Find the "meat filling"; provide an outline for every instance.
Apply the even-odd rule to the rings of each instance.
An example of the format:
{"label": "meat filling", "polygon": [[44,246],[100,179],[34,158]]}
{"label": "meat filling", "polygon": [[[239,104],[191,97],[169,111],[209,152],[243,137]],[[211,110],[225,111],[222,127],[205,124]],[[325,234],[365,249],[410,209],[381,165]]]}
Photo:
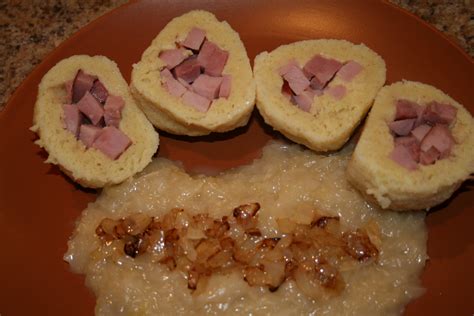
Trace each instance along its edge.
{"label": "meat filling", "polygon": [[278,73],[283,79],[282,93],[290,102],[306,112],[310,111],[314,98],[324,94],[328,94],[336,100],[341,100],[347,93],[345,86],[341,84],[329,87],[328,84],[336,77],[340,78],[343,82],[350,82],[363,70],[363,66],[352,60],[345,63],[344,64],[336,60],[324,57],[320,55],[315,55],[301,68],[296,60],[291,60],[285,65],[278,69]]}
{"label": "meat filling", "polygon": [[339,222],[339,217],[325,216],[316,216],[310,225],[297,224],[289,219],[278,219],[277,222],[282,235],[270,238],[263,236],[258,227],[259,223],[258,214],[260,206],[257,202],[237,206],[229,216],[224,216],[220,219],[214,219],[205,214],[192,215],[181,209],[175,208],[160,218],[156,218],[138,213],[116,220],[108,218],[103,219],[96,229],[96,234],[105,244],[115,241],[122,242],[124,254],[133,258],[148,253],[158,262],[173,270],[177,269],[187,275],[188,287],[191,291],[203,290],[209,277],[215,274],[237,271],[249,285],[265,287],[274,292],[287,280],[293,279],[300,290],[309,297],[316,299],[324,295],[339,295],[346,286],[338,268],[343,264],[369,264],[377,261],[379,250],[371,241],[365,230],[343,231]]}
{"label": "meat filling", "polygon": [[127,135],[120,131],[119,126],[122,116],[122,111],[125,105],[123,98],[109,94],[106,88],[98,78],[90,75],[79,69],[74,79],[65,83],[66,93],[66,104],[63,105],[63,121],[65,128],[69,131],[88,148],[92,147],[97,149],[113,160],[117,159],[132,143]]}
{"label": "meat filling", "polygon": [[229,53],[210,41],[206,39],[206,34],[204,30],[197,28],[193,28],[188,34],[184,41],[176,43],[178,48],[161,51],[159,57],[166,65],[160,73],[163,85],[168,92],[172,95],[181,98],[184,104],[188,105],[201,112],[207,112],[212,104],[213,101],[220,98],[229,98],[231,91],[231,76],[222,73],[229,57]]}
{"label": "meat filling", "polygon": [[455,142],[450,129],[456,117],[457,110],[454,106],[433,101],[425,105],[421,105],[408,100],[400,99],[396,101],[396,111],[394,121],[388,123],[388,126],[394,138],[394,148],[390,155],[391,159],[407,169],[412,170],[418,169],[419,164],[424,165],[429,165],[434,164],[438,160],[449,157]]}

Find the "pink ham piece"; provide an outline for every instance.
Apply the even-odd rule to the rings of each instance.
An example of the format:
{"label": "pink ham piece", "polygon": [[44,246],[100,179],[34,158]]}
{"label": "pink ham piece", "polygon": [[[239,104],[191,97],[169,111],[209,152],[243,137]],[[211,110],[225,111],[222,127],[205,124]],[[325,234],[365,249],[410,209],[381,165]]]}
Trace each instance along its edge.
{"label": "pink ham piece", "polygon": [[77,137],[82,119],[82,115],[79,111],[77,105],[69,104],[64,104],[63,106],[62,104],[63,112],[63,119],[64,127],[69,131],[75,136]]}
{"label": "pink ham piece", "polygon": [[427,151],[425,152],[422,151],[420,154],[420,163],[424,165],[430,165],[435,163],[440,157],[440,153],[436,148],[432,147]]}
{"label": "pink ham piece", "polygon": [[431,129],[431,126],[427,125],[426,123],[415,128],[411,131],[411,134],[416,138],[418,142],[421,142],[427,134]]}
{"label": "pink ham piece", "polygon": [[342,66],[337,73],[337,77],[338,77],[347,82],[348,82],[352,81],[354,77],[355,77],[363,70],[363,66],[356,62],[351,60]]}
{"label": "pink ham piece", "polygon": [[405,120],[401,120],[390,122],[388,125],[391,131],[395,134],[399,136],[407,136],[412,130],[415,123],[416,119],[403,119]]}
{"label": "pink ham piece", "polygon": [[219,97],[228,98],[230,95],[231,91],[231,87],[232,79],[231,75],[224,75],[222,78],[222,82],[219,91]]}
{"label": "pink ham piece", "polygon": [[427,106],[432,108],[431,109],[436,113],[437,113],[440,118],[442,123],[450,125],[454,120],[456,118],[457,110],[455,107],[449,104],[444,104],[433,101],[434,102],[430,102]]}
{"label": "pink ham piece", "polygon": [[337,100],[341,100],[347,93],[346,87],[342,85],[337,85],[329,87],[328,87],[324,89],[324,92],[330,95]]}
{"label": "pink ham piece", "polygon": [[77,104],[78,109],[95,125],[98,125],[101,120],[103,116],[104,112],[103,108],[99,102],[94,98],[90,92],[86,92]]}
{"label": "pink ham piece", "polygon": [[283,77],[288,83],[292,91],[297,95],[301,93],[307,88],[309,87],[310,83],[300,68],[294,65],[292,65],[284,75]]}
{"label": "pink ham piece", "polygon": [[184,61],[188,56],[188,50],[187,50],[183,48],[177,48],[179,49],[175,49],[165,50],[161,52],[160,51],[159,57],[162,61],[166,63],[166,68],[171,69],[175,67]]}
{"label": "pink ham piece", "polygon": [[169,79],[174,79],[174,77],[170,70],[166,68],[163,68],[160,73],[160,77],[161,77],[163,82]]}
{"label": "pink ham piece", "polygon": [[201,73],[201,67],[196,57],[195,56],[191,56],[175,68],[174,67],[174,72],[177,78],[180,78],[189,83],[192,83]]}
{"label": "pink ham piece", "polygon": [[180,82],[173,78],[174,79],[167,79],[165,82],[165,86],[168,92],[172,95],[177,97],[181,97],[187,90]]}
{"label": "pink ham piece", "polygon": [[87,148],[91,147],[93,143],[98,137],[101,132],[102,132],[102,128],[96,126],[84,124],[80,126],[79,138]]}
{"label": "pink ham piece", "polygon": [[[325,84],[320,81],[317,77],[313,76],[310,81],[310,85],[312,89],[316,90],[323,91]],[[305,72],[306,74],[308,73],[306,72]]]}
{"label": "pink ham piece", "polygon": [[395,137],[394,142],[395,146],[403,146],[407,149],[410,154],[412,159],[416,162],[419,162],[420,150],[420,146],[416,139],[412,136],[404,136],[400,137]]}
{"label": "pink ham piece", "polygon": [[297,106],[302,110],[306,112],[309,112],[311,108],[315,94],[313,90],[311,89],[307,89],[298,95],[294,95],[294,102],[295,100]]}
{"label": "pink ham piece", "polygon": [[409,148],[401,144],[395,144],[395,146],[393,150],[390,155],[390,158],[400,165],[410,170],[414,170],[417,169],[417,162],[414,160]]}
{"label": "pink ham piece", "polygon": [[104,106],[104,119],[106,126],[114,126],[118,128],[122,117],[121,113],[125,105],[125,102],[122,97],[118,96],[114,96],[112,95],[107,98],[107,99]]}
{"label": "pink ham piece", "polygon": [[190,84],[181,78],[177,78],[178,82],[182,84],[187,90],[192,90],[192,88]]}
{"label": "pink ham piece", "polygon": [[219,48],[216,44],[206,40],[202,46],[197,58],[200,65],[204,68],[204,72],[209,75],[214,76],[221,76],[223,70],[229,56],[228,52]]}
{"label": "pink ham piece", "polygon": [[338,70],[342,67],[342,63],[336,60],[323,57],[320,55],[316,55],[305,64],[304,69],[307,73],[314,75],[315,79],[312,83],[312,89],[321,89],[331,80]]}
{"label": "pink ham piece", "polygon": [[428,104],[423,112],[422,117],[423,121],[432,125],[437,123],[446,124],[451,124],[454,120],[456,116],[457,109],[452,106],[448,104],[443,104],[433,101]]}
{"label": "pink ham piece", "polygon": [[209,76],[205,74],[201,74],[192,84],[193,91],[209,100],[213,100],[219,96],[219,92],[222,81],[222,77],[215,77]]}
{"label": "pink ham piece", "polygon": [[182,97],[184,103],[195,108],[197,110],[201,112],[207,112],[210,106],[210,100],[198,94],[188,90],[184,93]]}
{"label": "pink ham piece", "polygon": [[94,142],[93,142],[91,147],[98,149],[108,157],[113,160],[117,159],[132,143],[128,136],[114,126],[108,126],[103,128],[101,132]]}
{"label": "pink ham piece", "polygon": [[74,104],[78,102],[82,99],[86,92],[90,91],[91,87],[92,88],[94,81],[98,78],[87,74],[81,70],[78,70],[78,71],[74,80],[73,84],[72,101]]}
{"label": "pink ham piece", "polygon": [[104,85],[102,84],[100,80],[95,80],[90,92],[97,100],[98,101],[103,104],[106,100],[108,96],[108,92]]}
{"label": "pink ham piece", "polygon": [[72,80],[65,82],[66,98],[66,103],[68,104],[72,104],[73,85],[73,80]]}
{"label": "pink ham piece", "polygon": [[441,158],[448,156],[451,151],[452,147],[454,146],[455,142],[448,127],[443,124],[437,124],[433,126],[429,132],[424,138],[420,145],[422,151],[427,152],[433,147],[439,151],[441,155]]}
{"label": "pink ham piece", "polygon": [[417,103],[407,100],[401,99],[396,101],[396,109],[395,120],[409,119],[418,117],[418,111],[420,107]]}
{"label": "pink ham piece", "polygon": [[199,50],[199,49],[205,38],[206,34],[204,30],[194,27],[190,30],[190,31],[185,39],[182,44],[183,46],[193,50]]}
{"label": "pink ham piece", "polygon": [[298,63],[295,59],[291,59],[288,63],[283,66],[281,66],[278,70],[278,74],[283,77],[291,68],[295,66],[299,68],[300,68],[299,64]]}
{"label": "pink ham piece", "polygon": [[[305,75],[306,76],[308,80],[312,81],[312,80],[314,77],[314,75],[310,73],[303,68],[302,70]],[[320,84],[319,80],[314,81],[318,83],[318,86],[313,88],[314,89],[322,89],[320,88]],[[299,65],[298,66],[299,68]]]}
{"label": "pink ham piece", "polygon": [[177,97],[181,97],[187,90],[180,82],[175,79],[174,78],[170,71],[166,68],[164,68],[161,72],[160,74],[164,83],[164,85],[167,91],[172,95]]}
{"label": "pink ham piece", "polygon": [[282,86],[281,91],[284,97],[291,101],[292,99],[292,92],[290,87],[287,81],[283,81],[283,85]]}

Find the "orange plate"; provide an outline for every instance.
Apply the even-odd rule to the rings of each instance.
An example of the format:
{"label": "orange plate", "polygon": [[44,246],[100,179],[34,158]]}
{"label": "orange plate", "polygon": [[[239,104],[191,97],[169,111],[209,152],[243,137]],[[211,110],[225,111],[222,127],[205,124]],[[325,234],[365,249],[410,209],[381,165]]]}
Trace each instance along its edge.
{"label": "orange plate", "polygon": [[[0,265],[0,314],[5,315],[88,315],[93,313],[95,298],[84,284],[84,278],[70,272],[68,266],[62,259],[76,219],[87,204],[95,199],[96,193],[76,187],[56,167],[42,163],[47,155],[32,143],[36,136],[29,131],[38,85],[43,75],[58,61],[74,54],[105,55],[117,62],[125,78],[129,81],[132,64],[140,59],[141,54],[155,36],[170,19],[197,7],[214,12],[219,19],[227,20],[241,36],[252,60],[258,52],[275,49],[279,45],[305,39],[318,38],[346,39],[356,43],[363,42],[384,57],[387,65],[389,83],[403,79],[420,81],[439,87],[468,108],[472,113],[474,109],[474,74],[472,60],[440,33],[418,19],[387,3],[373,0],[359,1],[348,0],[334,1],[254,1],[154,1],[150,0],[129,4],[117,9],[88,25],[56,49],[30,75],[17,90],[0,116],[0,230],[2,245]],[[429,232],[428,251],[430,258],[422,278],[427,292],[408,306],[405,315],[471,315],[474,310],[472,295],[474,291],[474,235],[471,230],[474,220],[473,193],[465,184],[453,198],[427,217]],[[270,137],[280,137],[265,126],[255,112],[250,125],[228,134],[197,138],[177,137],[162,135],[159,155],[183,161],[187,169],[220,170],[246,163],[259,156],[261,148]]]}

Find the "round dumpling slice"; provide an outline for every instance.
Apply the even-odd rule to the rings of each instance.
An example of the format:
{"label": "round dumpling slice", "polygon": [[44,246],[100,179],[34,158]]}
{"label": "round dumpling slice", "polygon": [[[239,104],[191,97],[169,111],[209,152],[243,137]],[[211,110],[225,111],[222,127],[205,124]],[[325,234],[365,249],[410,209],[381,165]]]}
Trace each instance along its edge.
{"label": "round dumpling slice", "polygon": [[133,99],[116,63],[103,56],[76,55],[61,61],[48,71],[41,81],[35,106],[32,131],[38,133],[39,139],[35,142],[47,151],[49,156],[46,162],[56,164],[73,180],[85,187],[97,188],[122,182],[144,168],[149,163],[159,144],[159,136]]}
{"label": "round dumpling slice", "polygon": [[348,139],[368,111],[378,90],[383,86],[386,78],[386,67],[382,58],[363,44],[356,45],[344,40],[321,39],[323,40],[307,40],[281,46],[270,52],[262,52],[255,58],[254,73],[257,86],[257,107],[267,123],[290,139],[317,151],[329,151],[339,149]]}
{"label": "round dumpling slice", "polygon": [[361,193],[384,208],[400,211],[420,209],[428,209],[448,199],[464,180],[468,179],[474,171],[474,121],[470,113],[460,104],[439,89],[419,82],[403,81],[382,88],[378,94],[347,169],[348,179]]}
{"label": "round dumpling slice", "polygon": [[252,111],[255,100],[255,84],[249,60],[244,46],[238,34],[224,21],[218,21],[214,15],[206,11],[196,10],[187,13],[170,21],[152,42],[151,46],[146,49],[141,59],[133,68],[131,80],[131,90],[139,105],[150,120],[156,127],[172,133],[192,136],[203,135],[213,132],[224,132],[246,124]]}

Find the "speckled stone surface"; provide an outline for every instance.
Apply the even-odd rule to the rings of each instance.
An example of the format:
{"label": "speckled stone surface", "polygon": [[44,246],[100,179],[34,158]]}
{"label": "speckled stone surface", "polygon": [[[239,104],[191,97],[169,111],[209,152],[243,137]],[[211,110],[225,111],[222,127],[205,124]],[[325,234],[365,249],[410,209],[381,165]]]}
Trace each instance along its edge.
{"label": "speckled stone surface", "polygon": [[[2,109],[10,96],[20,83],[45,56],[62,42],[86,24],[109,11],[127,2],[123,0],[48,0],[0,0],[0,37],[2,41],[0,48],[0,56],[2,63],[0,70],[0,110]],[[406,9],[430,23],[453,39],[472,56],[474,56],[474,0],[389,0],[389,1]]]}

